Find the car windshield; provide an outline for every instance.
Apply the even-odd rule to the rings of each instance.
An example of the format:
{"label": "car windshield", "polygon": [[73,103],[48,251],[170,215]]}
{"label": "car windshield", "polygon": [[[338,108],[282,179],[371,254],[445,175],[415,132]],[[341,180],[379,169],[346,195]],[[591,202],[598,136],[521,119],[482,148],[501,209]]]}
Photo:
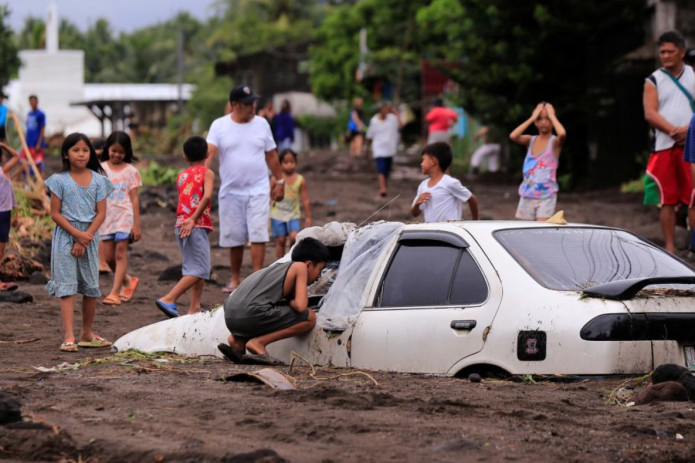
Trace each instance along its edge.
{"label": "car windshield", "polygon": [[496,231],[493,235],[527,272],[542,285],[550,289],[559,290],[583,290],[599,284],[625,279],[673,276],[694,276],[695,272],[686,265],[669,254],[632,234],[621,230],[581,227],[510,229]]}

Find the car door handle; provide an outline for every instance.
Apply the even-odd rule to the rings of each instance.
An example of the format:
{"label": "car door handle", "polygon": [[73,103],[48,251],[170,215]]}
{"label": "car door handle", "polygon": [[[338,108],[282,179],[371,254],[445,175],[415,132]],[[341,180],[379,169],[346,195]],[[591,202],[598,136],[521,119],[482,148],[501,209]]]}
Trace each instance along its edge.
{"label": "car door handle", "polygon": [[450,327],[455,330],[471,330],[476,327],[477,323],[475,320],[455,320],[451,321]]}

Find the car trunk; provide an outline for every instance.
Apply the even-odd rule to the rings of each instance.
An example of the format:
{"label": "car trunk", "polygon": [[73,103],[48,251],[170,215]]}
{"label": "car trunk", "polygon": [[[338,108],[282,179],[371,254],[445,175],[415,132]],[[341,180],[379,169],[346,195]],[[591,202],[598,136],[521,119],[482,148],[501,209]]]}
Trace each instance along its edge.
{"label": "car trunk", "polygon": [[674,363],[695,369],[695,316],[692,305],[693,291],[670,289],[650,289],[640,291],[637,295],[627,300],[620,301],[625,307],[628,313],[620,314],[604,314],[593,319],[582,328],[581,335],[582,339],[593,341],[650,342],[652,347],[653,367],[666,363]]}

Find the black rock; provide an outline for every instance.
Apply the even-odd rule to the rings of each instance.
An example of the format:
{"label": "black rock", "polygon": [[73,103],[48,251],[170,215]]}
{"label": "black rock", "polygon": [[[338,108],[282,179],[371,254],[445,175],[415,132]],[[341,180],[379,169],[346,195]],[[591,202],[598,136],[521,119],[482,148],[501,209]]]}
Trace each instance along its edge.
{"label": "black rock", "polygon": [[652,383],[657,384],[670,381],[675,381],[683,385],[687,392],[688,398],[690,400],[695,400],[695,376],[693,376],[688,368],[675,364],[662,364],[655,369],[652,376]]}
{"label": "black rock", "polygon": [[475,373],[471,373],[468,377],[468,380],[471,382],[476,383],[480,383],[482,378],[481,377],[479,374]]}
{"label": "black rock", "polygon": [[48,247],[44,247],[34,254],[33,259],[42,264],[45,268],[50,267],[51,255],[51,250],[50,245]]}
{"label": "black rock", "polygon": [[21,421],[22,417],[20,409],[20,403],[6,394],[0,392],[0,424],[6,424]]}
{"label": "black rock", "polygon": [[155,251],[150,250],[146,250],[143,255],[144,258],[148,260],[153,260],[167,262],[170,260],[168,256],[162,253]]}
{"label": "black rock", "polygon": [[0,302],[25,303],[33,302],[33,297],[29,294],[24,292],[18,291],[6,291],[4,292],[0,292]]}
{"label": "black rock", "polygon": [[680,376],[677,381],[684,386],[687,391],[689,400],[694,401],[695,399],[695,378],[690,371],[686,371]]}
{"label": "black rock", "polygon": [[652,383],[655,384],[668,381],[675,381],[679,379],[683,374],[690,371],[685,367],[680,365],[674,364],[662,364],[655,369],[652,376]]}
{"label": "black rock", "polygon": [[48,281],[47,277],[46,276],[43,272],[39,271],[34,271],[31,275],[28,280],[30,284],[41,285],[45,285]]}
{"label": "black rock", "polygon": [[179,265],[169,267],[162,272],[158,277],[157,281],[179,281],[182,277],[182,267],[183,266]]}
{"label": "black rock", "polygon": [[38,248],[42,249],[44,247],[42,243],[40,242],[35,241],[28,238],[24,238],[20,240],[20,245],[23,249],[34,248]]}

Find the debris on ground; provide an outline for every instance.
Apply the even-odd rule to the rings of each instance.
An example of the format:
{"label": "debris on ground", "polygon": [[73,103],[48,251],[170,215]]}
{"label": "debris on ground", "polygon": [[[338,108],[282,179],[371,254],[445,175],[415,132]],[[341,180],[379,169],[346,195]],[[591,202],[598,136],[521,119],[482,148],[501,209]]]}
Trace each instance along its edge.
{"label": "debris on ground", "polygon": [[240,382],[254,382],[264,384],[274,389],[285,390],[292,390],[296,389],[296,380],[290,376],[282,373],[272,368],[264,368],[259,370],[250,372],[241,372],[226,376],[222,379],[225,381]]}

